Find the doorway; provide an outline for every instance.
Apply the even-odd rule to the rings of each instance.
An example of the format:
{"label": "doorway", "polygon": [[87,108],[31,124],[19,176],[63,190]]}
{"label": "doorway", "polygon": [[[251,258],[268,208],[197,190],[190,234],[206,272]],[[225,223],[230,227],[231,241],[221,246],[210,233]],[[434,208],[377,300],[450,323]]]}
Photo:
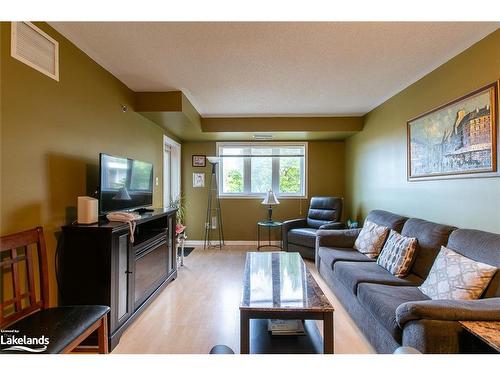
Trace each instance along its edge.
{"label": "doorway", "polygon": [[181,190],[181,146],[179,143],[165,135],[163,145],[164,149],[163,164],[163,206],[168,207],[173,201],[179,197]]}

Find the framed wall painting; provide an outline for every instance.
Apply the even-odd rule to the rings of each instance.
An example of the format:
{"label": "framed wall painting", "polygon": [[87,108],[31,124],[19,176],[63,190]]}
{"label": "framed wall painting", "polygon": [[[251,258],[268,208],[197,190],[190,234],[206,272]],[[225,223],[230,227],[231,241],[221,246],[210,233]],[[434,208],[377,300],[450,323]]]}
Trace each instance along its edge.
{"label": "framed wall painting", "polygon": [[195,167],[205,167],[206,165],[206,156],[204,155],[192,155],[192,166]]}
{"label": "framed wall painting", "polygon": [[409,181],[450,178],[479,177],[486,177],[499,176],[497,163],[498,157],[498,97],[499,85],[497,81],[432,110],[412,119],[407,122],[407,177]]}
{"label": "framed wall painting", "polygon": [[193,173],[193,188],[201,188],[205,186],[205,173]]}

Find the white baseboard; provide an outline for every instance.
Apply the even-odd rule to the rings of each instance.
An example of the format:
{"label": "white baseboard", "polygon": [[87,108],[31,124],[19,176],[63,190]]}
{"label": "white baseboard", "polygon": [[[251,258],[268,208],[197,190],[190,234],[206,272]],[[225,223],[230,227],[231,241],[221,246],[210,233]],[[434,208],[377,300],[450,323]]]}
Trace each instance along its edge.
{"label": "white baseboard", "polygon": [[[225,245],[234,246],[239,246],[237,245],[244,246],[248,245],[257,247],[257,241],[241,240],[233,240],[227,241],[228,240],[224,241]],[[204,241],[202,240],[186,240],[185,245],[186,246],[202,246],[204,245]],[[271,241],[271,245],[275,246],[279,245],[279,241]],[[261,241],[261,245],[265,245],[269,243],[266,241]]]}
{"label": "white baseboard", "polygon": [[185,246],[199,246],[204,244],[204,241],[202,240],[186,240],[185,242]]}

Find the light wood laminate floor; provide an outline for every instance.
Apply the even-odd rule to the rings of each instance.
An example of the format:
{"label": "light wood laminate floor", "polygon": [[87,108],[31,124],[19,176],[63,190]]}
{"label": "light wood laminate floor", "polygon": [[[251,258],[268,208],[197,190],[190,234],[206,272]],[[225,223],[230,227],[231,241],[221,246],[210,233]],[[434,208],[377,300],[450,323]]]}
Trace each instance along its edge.
{"label": "light wood laminate floor", "polygon": [[[198,246],[185,260],[184,266],[179,268],[177,279],[170,283],[130,327],[126,330],[117,346],[112,353],[121,353],[203,354],[208,353],[214,345],[224,344],[239,352],[239,307],[246,251],[256,251],[249,246],[227,246],[220,250],[216,249],[204,250]],[[374,353],[373,349],[355,325],[316,271],[313,262],[307,261],[306,264],[335,309],[335,353],[351,354]]]}

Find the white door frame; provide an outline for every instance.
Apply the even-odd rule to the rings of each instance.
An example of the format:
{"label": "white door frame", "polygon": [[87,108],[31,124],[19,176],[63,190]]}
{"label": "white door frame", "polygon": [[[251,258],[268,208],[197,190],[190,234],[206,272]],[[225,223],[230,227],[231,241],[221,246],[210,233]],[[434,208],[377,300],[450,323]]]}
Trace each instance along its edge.
{"label": "white door frame", "polygon": [[168,207],[171,201],[177,197],[181,192],[181,144],[165,135],[164,134],[163,141],[163,206]]}

